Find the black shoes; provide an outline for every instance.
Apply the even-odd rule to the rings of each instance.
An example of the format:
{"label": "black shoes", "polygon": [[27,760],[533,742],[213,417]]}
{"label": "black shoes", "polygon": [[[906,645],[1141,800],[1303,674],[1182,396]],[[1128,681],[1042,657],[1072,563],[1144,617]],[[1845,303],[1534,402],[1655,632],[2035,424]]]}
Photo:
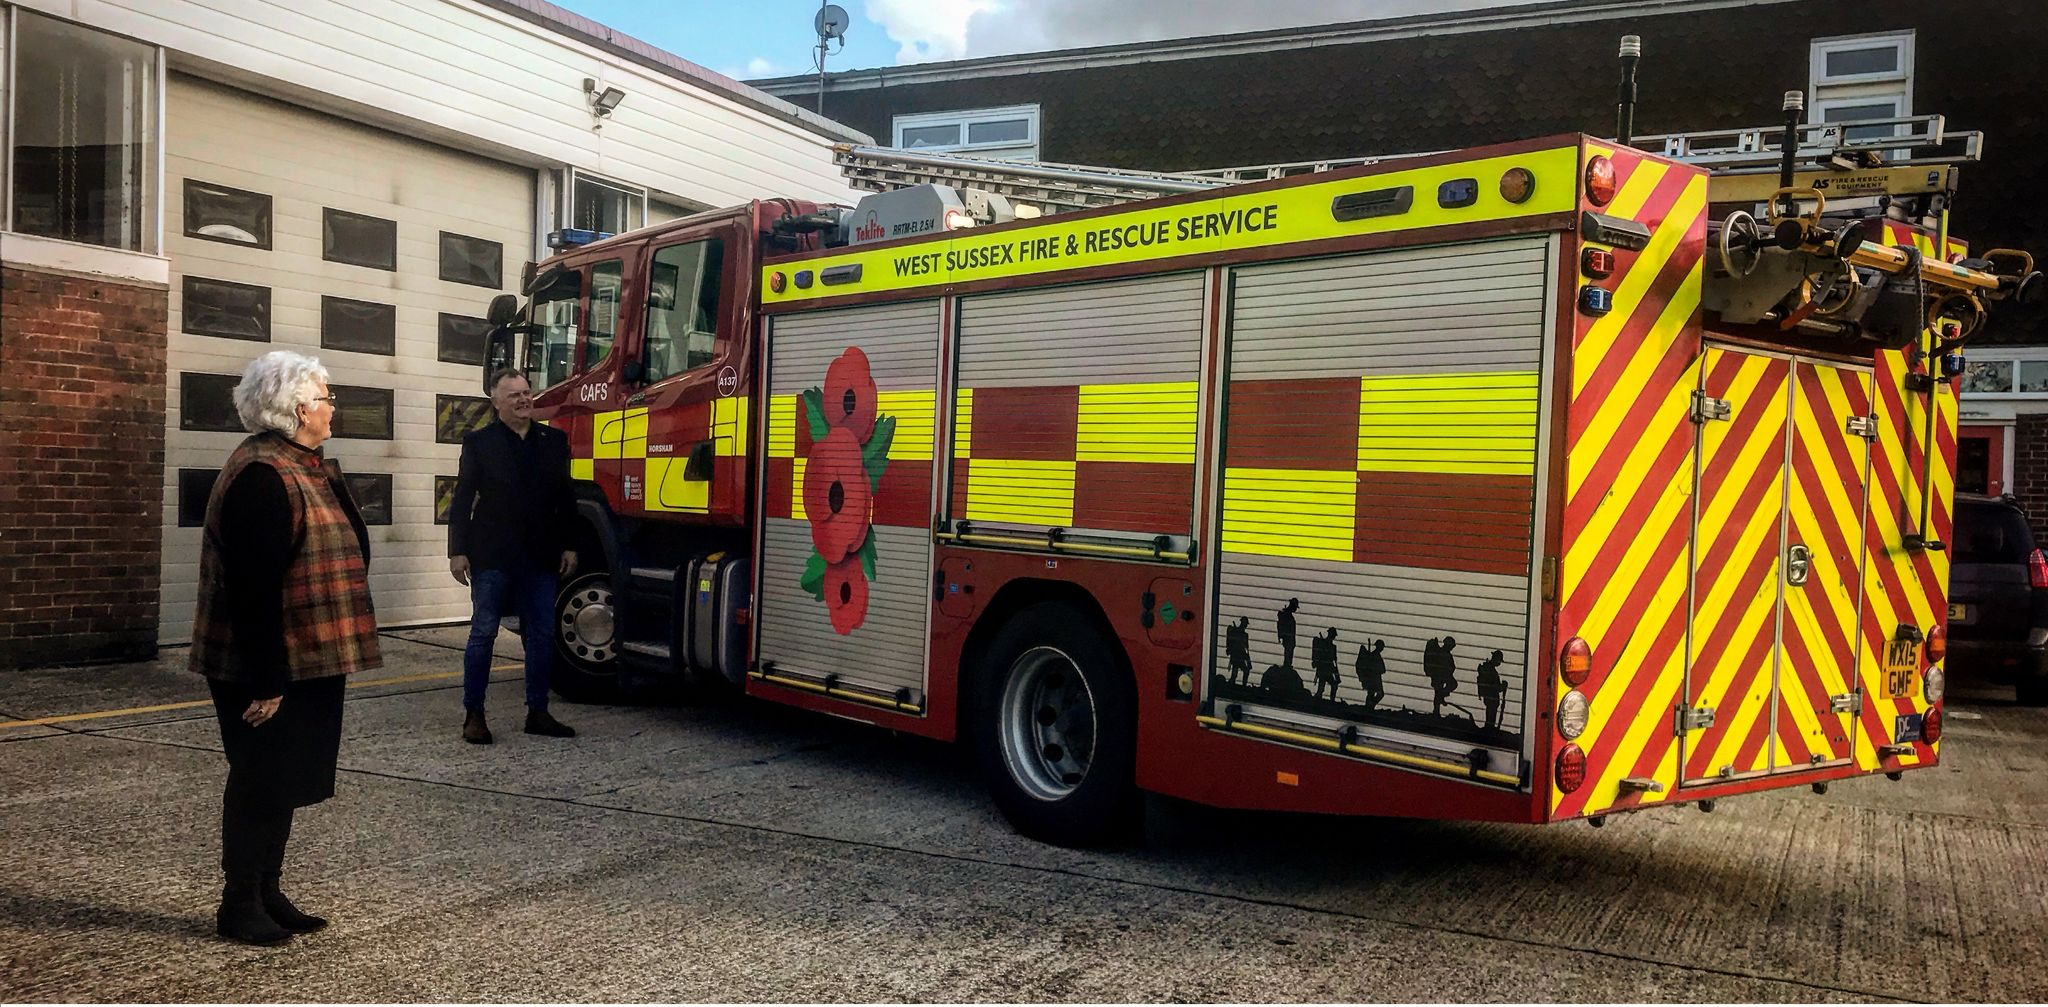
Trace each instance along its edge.
{"label": "black shoes", "polygon": [[576,731],[554,719],[544,708],[530,707],[524,729],[524,733],[561,738],[575,737]]}
{"label": "black shoes", "polygon": [[286,943],[292,935],[266,912],[258,885],[252,883],[231,881],[224,887],[222,901],[217,913],[217,934],[222,938],[257,946],[276,946]]}
{"label": "black shoes", "polygon": [[310,933],[325,928],[328,924],[327,919],[300,912],[281,891],[279,874],[269,874],[264,877],[261,889],[261,903],[268,916],[282,929],[294,934]]}
{"label": "black shoes", "polygon": [[471,711],[466,713],[462,731],[463,740],[472,744],[492,744],[493,737],[486,723],[484,714],[480,711]]}

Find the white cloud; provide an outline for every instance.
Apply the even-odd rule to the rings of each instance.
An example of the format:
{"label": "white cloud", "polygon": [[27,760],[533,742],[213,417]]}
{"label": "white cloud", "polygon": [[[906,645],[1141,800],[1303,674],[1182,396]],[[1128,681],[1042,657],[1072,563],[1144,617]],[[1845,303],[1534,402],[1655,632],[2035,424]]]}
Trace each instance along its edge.
{"label": "white cloud", "polygon": [[866,0],[864,13],[900,45],[896,60],[898,64],[1348,22],[1525,2],[1530,0],[1261,0],[1256,4],[1239,0]]}
{"label": "white cloud", "polygon": [[790,75],[799,71],[762,56],[754,56],[749,59],[743,67],[730,67],[717,69],[718,73],[736,80],[749,80]]}

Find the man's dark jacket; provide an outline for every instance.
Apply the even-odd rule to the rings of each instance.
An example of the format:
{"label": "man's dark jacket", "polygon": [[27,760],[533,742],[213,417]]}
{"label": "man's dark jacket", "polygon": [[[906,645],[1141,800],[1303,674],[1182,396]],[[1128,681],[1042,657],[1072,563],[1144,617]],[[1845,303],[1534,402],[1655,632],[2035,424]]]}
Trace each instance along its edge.
{"label": "man's dark jacket", "polygon": [[469,434],[463,440],[458,477],[449,508],[448,556],[467,555],[474,569],[514,569],[525,563],[552,574],[568,544],[575,505],[570,473],[570,450],[567,436],[562,431],[534,422],[523,439],[499,420]]}

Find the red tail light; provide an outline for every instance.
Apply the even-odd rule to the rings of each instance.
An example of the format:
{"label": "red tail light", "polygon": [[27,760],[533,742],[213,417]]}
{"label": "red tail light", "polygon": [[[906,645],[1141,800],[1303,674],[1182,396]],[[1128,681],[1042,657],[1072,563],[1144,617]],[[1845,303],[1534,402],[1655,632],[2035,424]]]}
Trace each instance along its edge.
{"label": "red tail light", "polygon": [[2048,589],[2048,556],[2042,549],[2037,549],[2029,555],[2028,566],[2030,585],[2036,589]]}
{"label": "red tail light", "polygon": [[1585,176],[1586,193],[1588,200],[1596,206],[1605,206],[1613,199],[1616,189],[1616,176],[1614,166],[1609,158],[1596,155],[1588,160]]}
{"label": "red tail light", "polygon": [[1941,662],[1946,657],[1946,630],[1944,625],[1937,625],[1928,632],[1924,645],[1924,650],[1927,661],[1934,664]]}
{"label": "red tail light", "polygon": [[1939,741],[1941,734],[1942,720],[1940,707],[1936,707],[1928,710],[1924,715],[1921,728],[1921,738],[1924,743],[1932,745]]}
{"label": "red tail light", "polygon": [[1559,659],[1560,673],[1568,686],[1575,688],[1585,683],[1590,674],[1592,659],[1590,647],[1581,637],[1573,637],[1566,642]]}
{"label": "red tail light", "polygon": [[1564,793],[1573,793],[1584,784],[1586,772],[1586,756],[1582,749],[1574,743],[1567,743],[1559,750],[1555,762],[1555,779],[1558,789]]}

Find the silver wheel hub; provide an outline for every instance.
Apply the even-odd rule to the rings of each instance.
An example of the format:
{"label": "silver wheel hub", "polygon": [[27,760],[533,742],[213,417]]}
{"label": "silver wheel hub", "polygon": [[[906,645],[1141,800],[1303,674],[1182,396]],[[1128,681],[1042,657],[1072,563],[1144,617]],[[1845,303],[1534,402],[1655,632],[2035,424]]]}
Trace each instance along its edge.
{"label": "silver wheel hub", "polygon": [[558,600],[557,623],[560,639],[564,649],[583,663],[591,665],[607,664],[616,658],[615,613],[608,579],[596,578],[577,585]]}
{"label": "silver wheel hub", "polygon": [[1070,795],[1084,780],[1093,758],[1097,727],[1096,703],[1084,677],[1071,657],[1052,647],[1037,647],[1021,655],[1013,665],[1001,698],[999,727],[1002,752],[1012,779],[1027,793],[1040,800],[1055,801]]}

